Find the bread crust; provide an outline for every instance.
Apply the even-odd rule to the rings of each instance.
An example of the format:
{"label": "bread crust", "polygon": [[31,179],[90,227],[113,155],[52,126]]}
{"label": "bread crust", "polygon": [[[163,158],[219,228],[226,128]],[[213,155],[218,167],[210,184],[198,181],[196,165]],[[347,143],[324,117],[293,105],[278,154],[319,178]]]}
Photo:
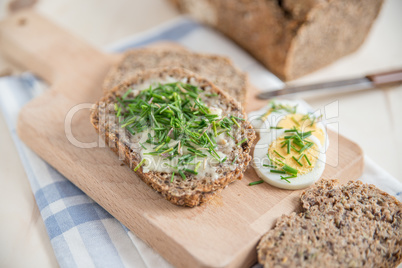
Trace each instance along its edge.
{"label": "bread crust", "polygon": [[[223,168],[218,179],[214,180],[209,179],[197,180],[190,177],[185,181],[181,180],[176,180],[172,183],[170,182],[171,174],[152,171],[144,174],[142,166],[135,172],[145,183],[163,195],[167,200],[176,205],[192,207],[199,205],[208,201],[225,188],[228,184],[242,178],[244,173],[248,166],[251,159],[250,150],[256,136],[251,124],[246,120],[241,122],[242,127],[241,132],[242,137],[247,137],[247,141],[242,144],[239,148],[240,152],[237,157],[235,170],[226,170]],[[199,76],[187,70],[179,68],[165,68],[163,69],[155,69],[138,72],[121,84],[117,86],[97,103],[93,107],[90,118],[92,124],[100,135],[104,137],[105,141],[114,152],[120,156],[123,151],[123,161],[131,168],[136,167],[141,160],[140,155],[131,149],[129,144],[119,137],[119,133],[110,132],[107,126],[102,128],[102,122],[100,122],[100,111],[105,108],[108,104],[112,104],[116,101],[116,97],[124,94],[131,85],[135,84],[139,84],[151,78],[170,76],[179,79],[183,78],[194,79],[200,84],[200,88],[210,87],[211,91],[219,94],[220,98],[235,111],[239,112],[245,119],[247,117],[239,103],[232,98],[225,92],[206,79]]]}
{"label": "bread crust", "polygon": [[164,43],[150,46],[145,48],[130,50],[125,52],[122,59],[115,65],[111,68],[104,81],[103,88],[104,93],[108,92],[120,83],[137,72],[148,69],[172,67],[184,68],[196,73],[201,76],[206,78],[223,90],[228,92],[230,96],[237,100],[245,107],[247,98],[247,93],[250,86],[249,80],[247,74],[239,70],[229,58],[217,55],[198,53],[192,52],[177,44],[164,42]]}
{"label": "bread crust", "polygon": [[364,184],[360,181],[350,182],[345,185],[337,185],[337,180],[323,180],[301,194],[302,213],[281,216],[275,227],[263,236],[257,248],[259,262],[266,267],[325,267],[329,265],[333,267],[395,267],[402,261],[402,204],[395,198],[377,188],[373,185]]}
{"label": "bread crust", "polygon": [[279,77],[285,80],[291,80],[312,72],[333,62],[341,57],[351,53],[358,49],[364,41],[383,4],[383,0],[352,1],[348,0],[329,0],[325,1],[319,0],[245,0],[240,1],[224,0],[216,1],[210,0],[173,0],[174,4],[179,7],[180,11],[189,13],[196,19],[202,22],[213,26],[232,39],[248,51]]}

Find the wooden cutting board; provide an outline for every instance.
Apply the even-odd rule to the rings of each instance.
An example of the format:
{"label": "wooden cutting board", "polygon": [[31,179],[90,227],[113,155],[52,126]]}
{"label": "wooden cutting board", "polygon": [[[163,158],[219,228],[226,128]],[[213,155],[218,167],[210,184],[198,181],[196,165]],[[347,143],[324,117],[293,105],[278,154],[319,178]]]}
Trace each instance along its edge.
{"label": "wooden cutting board", "polygon": [[[109,55],[101,52],[31,11],[25,11],[9,18],[0,24],[0,50],[10,59],[35,73],[51,85],[51,89],[40,97],[33,100],[22,109],[18,123],[18,134],[27,145],[153,248],[172,264],[178,267],[246,267],[256,262],[256,245],[262,235],[271,228],[280,215],[294,211],[298,207],[300,191],[288,191],[275,188],[267,184],[249,187],[248,182],[259,180],[253,169],[249,168],[243,179],[232,184],[211,202],[196,208],[185,208],[172,205],[144,183],[126,166],[122,166],[115,154],[103,145],[89,121],[89,108],[101,95],[101,86],[103,78],[112,64],[117,61],[120,55]],[[358,178],[362,174],[363,164],[363,156],[360,147],[344,137],[329,130],[330,145],[327,155],[327,165],[322,178],[337,178],[344,182]],[[254,99],[256,91],[249,94],[248,111],[258,109],[267,103]],[[65,123],[72,119],[71,128]],[[85,144],[83,149],[78,146],[80,142]]]}

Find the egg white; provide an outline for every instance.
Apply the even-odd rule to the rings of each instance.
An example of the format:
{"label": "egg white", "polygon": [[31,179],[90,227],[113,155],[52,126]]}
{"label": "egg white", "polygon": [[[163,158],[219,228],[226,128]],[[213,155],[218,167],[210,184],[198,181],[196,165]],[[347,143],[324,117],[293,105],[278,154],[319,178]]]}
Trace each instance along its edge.
{"label": "egg white", "polygon": [[269,172],[272,168],[262,166],[265,164],[272,164],[267,156],[268,150],[271,144],[276,140],[282,136],[286,135],[283,129],[273,131],[262,136],[256,145],[254,150],[253,165],[257,173],[261,179],[270,184],[276,187],[284,189],[293,190],[302,189],[308,187],[320,178],[325,168],[326,157],[325,152],[325,147],[321,145],[320,141],[313,135],[308,138],[315,143],[318,148],[319,152],[318,158],[312,171],[306,174],[300,175],[295,178],[288,179],[292,183],[288,183],[286,180],[281,180],[281,176],[289,176],[289,175],[273,173]]}
{"label": "egg white", "polygon": [[[261,119],[261,116],[265,114],[270,108],[272,108],[271,104],[270,104],[259,110],[252,112],[248,113],[248,119],[251,123],[256,132],[269,132],[271,126],[275,126],[289,113],[284,110],[280,110],[275,112],[271,112],[267,117],[265,121]],[[296,113],[301,114],[308,114],[309,110],[306,104],[303,102],[287,100],[276,100],[275,103],[284,105],[295,106],[297,105],[296,109]]]}

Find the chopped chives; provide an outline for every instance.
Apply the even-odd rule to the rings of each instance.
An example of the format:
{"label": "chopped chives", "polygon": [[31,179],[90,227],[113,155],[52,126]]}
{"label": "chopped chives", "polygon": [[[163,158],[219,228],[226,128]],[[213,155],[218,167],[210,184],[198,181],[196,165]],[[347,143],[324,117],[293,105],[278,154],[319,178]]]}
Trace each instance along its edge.
{"label": "chopped chives", "polygon": [[212,93],[210,94],[205,94],[205,96],[210,97],[214,97],[219,95],[216,93]]}
{"label": "chopped chives", "polygon": [[165,142],[163,142],[163,143],[156,147],[155,150],[156,152],[160,150],[158,149],[161,149],[165,144]]}
{"label": "chopped chives", "polygon": [[241,121],[245,121],[245,119],[231,115],[231,118],[234,118]]}
{"label": "chopped chives", "polygon": [[175,149],[171,147],[171,148],[168,149],[160,153],[161,154],[169,153],[170,152],[174,150]]}
{"label": "chopped chives", "polygon": [[195,170],[187,169],[187,168],[183,170],[185,171],[192,174],[197,175],[198,175],[198,172],[194,171]]}
{"label": "chopped chives", "polygon": [[[121,96],[117,97],[114,106],[115,115],[119,118],[119,125],[133,135],[148,131],[148,138],[144,143],[139,143],[142,149],[147,150],[152,148],[146,144],[152,145],[153,151],[144,153],[153,156],[162,155],[170,160],[175,158],[179,161],[175,169],[182,171],[174,174],[182,176],[185,169],[196,157],[213,157],[222,163],[227,162],[227,157],[221,159],[217,151],[216,137],[224,132],[235,141],[232,132],[235,126],[241,127],[240,121],[244,121],[245,119],[231,115],[220,117],[211,113],[210,108],[200,99],[202,90],[195,86],[180,82],[160,84],[141,90],[134,91],[130,88]],[[168,146],[171,139],[181,142],[173,146]],[[207,96],[220,96],[216,93],[205,92]],[[197,171],[201,164],[197,163],[193,172]],[[231,163],[236,163],[237,157]],[[244,139],[239,145],[248,140]],[[206,152],[200,150],[208,150]]]}
{"label": "chopped chives", "polygon": [[260,181],[256,181],[249,183],[249,187],[250,186],[261,184],[265,181],[262,180],[258,180]]}
{"label": "chopped chives", "polygon": [[271,173],[286,174],[286,172],[284,171],[271,169],[270,171]]}
{"label": "chopped chives", "polygon": [[283,129],[283,127],[275,127],[271,126],[270,129]]}
{"label": "chopped chives", "polygon": [[275,150],[274,149],[274,153],[275,153],[280,157],[283,159],[285,159],[285,157],[284,157],[279,153]]}
{"label": "chopped chives", "polygon": [[301,154],[299,158],[298,157],[297,161],[300,161],[305,154]]}
{"label": "chopped chives", "polygon": [[311,142],[312,143],[309,143],[305,145],[304,146],[304,147],[300,149],[300,153],[301,153],[306,150],[313,146],[315,144]]}
{"label": "chopped chives", "polygon": [[298,161],[293,155],[292,158],[296,161],[298,165],[303,166],[303,164]]}
{"label": "chopped chives", "polygon": [[140,141],[139,144],[140,144],[142,148],[146,150],[147,149]]}
{"label": "chopped chives", "polygon": [[296,176],[286,176],[288,177],[281,176],[281,180],[284,180],[288,182],[288,183],[292,183],[287,179],[293,178],[296,178]]}
{"label": "chopped chives", "polygon": [[126,129],[131,133],[129,134],[135,135],[135,134],[134,130],[130,127],[126,127]]}
{"label": "chopped chives", "polygon": [[235,139],[227,130],[226,134],[233,139]]}
{"label": "chopped chives", "polygon": [[291,119],[297,126],[300,126],[299,122],[292,116]]}
{"label": "chopped chives", "polygon": [[237,146],[239,146],[248,140],[246,137],[245,139],[244,139],[237,144]]}
{"label": "chopped chives", "polygon": [[122,97],[122,99],[125,99],[130,93],[131,91],[132,93],[132,88],[129,88]]}
{"label": "chopped chives", "polygon": [[[285,163],[282,161],[278,159],[275,159],[274,161],[275,163],[279,165],[282,164],[284,165]],[[278,163],[279,163],[280,164],[278,164]]]}
{"label": "chopped chives", "polygon": [[170,182],[173,182],[175,174],[175,172],[173,172],[171,178]]}
{"label": "chopped chives", "polygon": [[201,165],[201,161],[199,161],[196,165],[194,171],[197,172],[198,172],[198,170]]}
{"label": "chopped chives", "polygon": [[317,117],[314,117],[312,123],[311,122],[310,126],[313,126],[315,122],[316,118]]}
{"label": "chopped chives", "polygon": [[274,165],[264,164],[263,165],[264,167],[275,168],[276,168],[278,167]]}
{"label": "chopped chives", "polygon": [[307,155],[304,154],[304,157],[310,166],[311,166],[311,163],[308,158]]}
{"label": "chopped chives", "polygon": [[232,162],[232,164],[234,164],[238,157],[238,155],[236,155],[236,156]]}
{"label": "chopped chives", "polygon": [[298,170],[293,168],[286,164],[284,164],[284,166],[282,168],[285,172],[290,174],[294,176],[296,176],[298,172]]}
{"label": "chopped chives", "polygon": [[143,165],[146,160],[145,158],[140,161],[140,162],[134,169],[135,172]]}
{"label": "chopped chives", "polygon": [[180,170],[178,170],[179,173],[183,180],[186,180],[186,177],[184,173]]}
{"label": "chopped chives", "polygon": [[241,128],[240,124],[236,121],[234,117],[231,117],[231,120],[240,128]]}
{"label": "chopped chives", "polygon": [[274,161],[270,158],[269,153],[267,153],[267,155],[267,156],[271,163],[272,162]]}

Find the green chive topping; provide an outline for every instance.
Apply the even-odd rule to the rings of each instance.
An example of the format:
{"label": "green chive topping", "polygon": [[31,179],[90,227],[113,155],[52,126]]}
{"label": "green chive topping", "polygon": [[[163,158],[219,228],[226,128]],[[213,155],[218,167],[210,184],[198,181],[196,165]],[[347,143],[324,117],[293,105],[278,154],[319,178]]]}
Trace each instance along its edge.
{"label": "green chive topping", "polygon": [[260,181],[256,181],[249,183],[249,187],[250,186],[261,184],[265,181],[262,180],[258,180]]}
{"label": "green chive topping", "polygon": [[315,143],[311,142],[305,145],[304,146],[304,147],[300,149],[300,153],[304,152],[303,151],[308,149],[314,145],[314,144]]}
{"label": "green chive topping", "polygon": [[271,173],[286,174],[286,172],[284,171],[272,169],[270,171]]}
{"label": "green chive topping", "polygon": [[303,166],[303,164],[299,162],[297,158],[294,157],[296,156],[292,156],[292,157],[296,162],[298,165]]}
{"label": "green chive topping", "polygon": [[286,182],[291,183],[288,179],[292,178],[296,178],[296,176],[286,176],[288,177],[281,176],[281,180],[285,180]]}
{"label": "green chive topping", "polygon": [[297,126],[300,126],[299,122],[292,116],[291,119]]}
{"label": "green chive topping", "polygon": [[195,171],[190,169],[184,169],[184,171],[185,171],[192,174],[197,175],[198,175],[198,172]]}
{"label": "green chive topping", "polygon": [[186,180],[186,177],[184,173],[180,170],[178,171],[183,180]]}
{"label": "green chive topping", "polygon": [[140,146],[144,149],[146,150],[147,149],[143,144],[139,142]]}
{"label": "green chive topping", "polygon": [[[223,163],[227,158],[221,159],[217,151],[218,145],[215,138],[224,132],[234,140],[233,134],[236,126],[240,128],[239,122],[246,119],[230,115],[221,117],[212,113],[209,107],[199,97],[203,91],[194,85],[179,82],[161,84],[133,93],[133,89],[129,88],[123,95],[118,97],[114,107],[115,114],[119,119],[120,127],[125,129],[133,135],[147,131],[147,140],[139,145],[145,150],[149,150],[144,155],[160,156],[170,160],[177,159],[178,164],[174,167],[183,179],[184,172],[195,174],[200,166],[197,162],[194,170],[185,170],[196,157],[201,158],[212,157]],[[207,92],[206,96],[215,97],[220,94]],[[170,145],[170,140],[179,141],[175,146]],[[248,140],[244,138],[239,145]]]}
{"label": "green chive topping", "polygon": [[311,163],[306,155],[304,155],[304,157],[310,166],[311,166]]}
{"label": "green chive topping", "polygon": [[278,167],[274,165],[264,164],[263,165],[265,167],[274,168],[274,169]]}
{"label": "green chive topping", "polygon": [[146,159],[144,159],[146,158],[142,159],[138,165],[134,168],[134,171],[136,171],[145,163]]}
{"label": "green chive topping", "polygon": [[239,146],[248,140],[246,137],[245,139],[244,139],[237,144],[237,146]]}
{"label": "green chive topping", "polygon": [[294,176],[297,176],[298,170],[289,166],[290,165],[285,164],[282,168],[285,172]]}
{"label": "green chive topping", "polygon": [[201,165],[201,161],[199,161],[196,165],[194,170],[196,173]]}
{"label": "green chive topping", "polygon": [[274,153],[275,153],[280,157],[283,159],[285,159],[285,157],[284,157],[279,153],[275,150],[274,149]]}

